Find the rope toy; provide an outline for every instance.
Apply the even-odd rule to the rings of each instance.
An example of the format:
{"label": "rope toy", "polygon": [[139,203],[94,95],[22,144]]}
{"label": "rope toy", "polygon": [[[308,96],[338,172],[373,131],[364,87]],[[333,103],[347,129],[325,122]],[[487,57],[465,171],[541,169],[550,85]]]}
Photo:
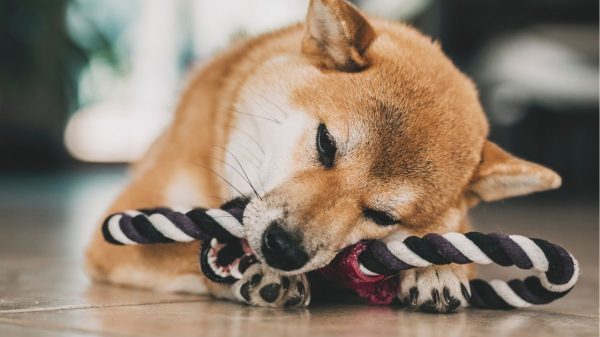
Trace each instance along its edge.
{"label": "rope toy", "polygon": [[[463,234],[451,232],[442,235],[433,233],[420,237],[395,234],[381,241],[362,241],[345,249],[327,266],[317,271],[328,281],[337,283],[356,292],[360,297],[372,304],[386,305],[392,303],[397,291],[397,278],[388,277],[407,269],[434,265],[475,263],[517,267],[538,272],[539,276],[530,276],[524,280],[514,279],[507,282],[500,280],[487,281],[476,279],[470,281],[471,296],[465,296],[472,307],[488,309],[511,309],[549,303],[564,296],[574,287],[579,275],[578,261],[562,247],[541,239],[532,239],[517,235],[470,233]],[[163,208],[142,209],[117,213],[109,216],[102,225],[102,232],[106,241],[113,244],[124,245],[203,241],[199,257],[201,270],[210,280],[220,283],[232,284],[241,279],[244,270],[253,263],[258,263],[244,238],[243,214],[247,202],[238,197],[226,203],[218,209],[195,208],[190,210]]]}

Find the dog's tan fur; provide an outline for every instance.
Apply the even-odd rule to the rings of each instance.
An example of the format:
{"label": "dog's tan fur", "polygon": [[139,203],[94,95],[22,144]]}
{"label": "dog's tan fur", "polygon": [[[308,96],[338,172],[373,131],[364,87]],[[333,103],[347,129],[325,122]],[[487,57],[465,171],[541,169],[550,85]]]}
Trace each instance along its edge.
{"label": "dog's tan fur", "polygon": [[[310,5],[307,22],[239,43],[213,59],[196,72],[183,94],[174,121],[136,168],[132,182],[110,208],[109,212],[146,207],[169,205],[172,185],[183,176],[198,197],[189,203],[206,207],[218,206],[229,188],[217,174],[225,176],[226,150],[242,119],[235,111],[259,93],[267,96],[275,90],[284,94],[289,108],[299,112],[307,127],[299,129],[286,162],[285,174],[268,188],[263,201],[255,199],[250,225],[257,228],[255,236],[259,237],[264,226],[260,211],[285,210],[287,227],[304,232],[304,243],[314,260],[303,271],[316,268],[328,262],[339,249],[360,239],[382,238],[398,230],[414,233],[468,231],[467,211],[481,200],[489,201],[559,187],[561,178],[549,169],[515,158],[487,140],[488,126],[473,83],[445,57],[439,45],[408,26],[362,15],[355,8],[341,0],[313,0]],[[97,280],[157,289],[199,292],[208,291],[220,297],[233,298],[228,288],[208,282],[199,274],[197,262],[198,243],[149,246],[112,246],[104,242],[98,230],[87,251],[87,265],[90,275]],[[314,136],[319,121],[325,123],[340,147],[335,168],[324,170],[315,159]],[[402,220],[399,226],[379,227],[361,215],[364,207],[385,209]]]}

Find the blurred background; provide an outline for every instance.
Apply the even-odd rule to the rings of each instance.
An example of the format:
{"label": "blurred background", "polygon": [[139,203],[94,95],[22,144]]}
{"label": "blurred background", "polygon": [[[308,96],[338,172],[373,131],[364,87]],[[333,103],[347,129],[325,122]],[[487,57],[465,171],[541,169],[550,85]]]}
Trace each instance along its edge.
{"label": "blurred background", "polygon": [[[303,19],[307,5],[306,0],[169,0],[0,0],[0,216],[4,219],[0,225],[23,218],[32,204],[45,211],[30,221],[67,224],[88,223],[100,213],[126,180],[126,163],[137,159],[170,120],[178,93],[190,67],[224,48],[234,40],[251,36]],[[589,224],[597,228],[598,180],[598,92],[598,1],[592,0],[355,0],[355,4],[369,13],[408,22],[435,38],[457,66],[477,82],[483,104],[491,122],[491,139],[517,155],[553,168],[563,176],[564,188],[530,199],[534,202],[552,200],[554,205],[575,201],[591,206],[596,219]],[[70,231],[79,235],[80,228],[74,224]]]}

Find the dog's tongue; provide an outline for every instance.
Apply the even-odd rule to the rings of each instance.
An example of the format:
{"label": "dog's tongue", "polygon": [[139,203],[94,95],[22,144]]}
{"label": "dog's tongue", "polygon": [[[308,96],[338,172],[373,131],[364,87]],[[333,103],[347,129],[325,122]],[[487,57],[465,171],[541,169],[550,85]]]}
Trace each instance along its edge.
{"label": "dog's tongue", "polygon": [[372,276],[365,275],[360,269],[358,259],[359,255],[367,249],[367,243],[362,241],[345,249],[328,265],[318,271],[329,281],[337,283],[348,289],[355,291],[359,297],[365,300],[370,304],[379,305],[389,305],[394,299],[396,295],[398,286],[398,277]]}

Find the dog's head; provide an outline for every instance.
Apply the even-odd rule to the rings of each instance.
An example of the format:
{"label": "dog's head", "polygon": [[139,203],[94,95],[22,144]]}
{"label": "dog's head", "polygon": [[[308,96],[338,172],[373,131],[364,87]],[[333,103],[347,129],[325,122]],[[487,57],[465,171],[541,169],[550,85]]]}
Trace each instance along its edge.
{"label": "dog's head", "polygon": [[467,208],[480,200],[494,200],[559,187],[561,178],[549,169],[515,158],[487,140],[488,126],[473,83],[457,69],[443,53],[439,45],[408,26],[365,17],[355,8],[342,0],[312,0],[304,27],[304,37],[295,54],[278,55],[261,66],[248,81],[239,103],[247,113],[265,114],[255,103],[257,94],[268,100],[285,118],[271,127],[261,171],[265,192],[261,199],[255,197],[246,210],[245,219],[249,234],[249,243],[263,262],[286,273],[305,272],[325,265],[344,247],[363,239],[380,239],[402,228],[418,232],[457,230]]}

